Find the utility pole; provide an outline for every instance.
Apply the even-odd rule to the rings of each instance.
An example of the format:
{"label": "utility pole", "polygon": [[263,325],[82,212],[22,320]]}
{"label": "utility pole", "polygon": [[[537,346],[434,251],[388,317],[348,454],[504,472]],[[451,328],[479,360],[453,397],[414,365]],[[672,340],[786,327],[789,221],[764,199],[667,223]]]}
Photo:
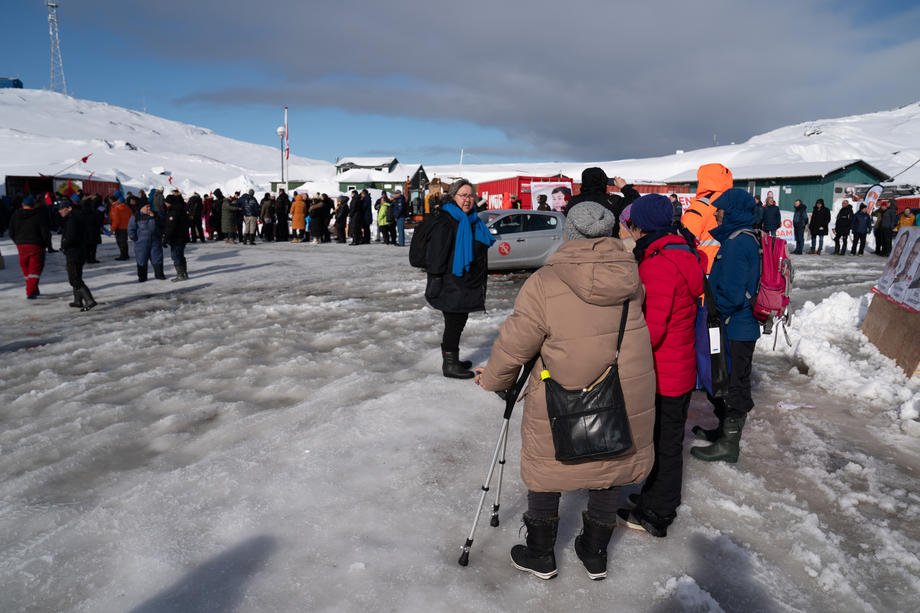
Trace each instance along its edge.
{"label": "utility pole", "polygon": [[54,0],[47,0],[50,46],[51,63],[50,64],[50,87],[51,91],[55,91],[67,95],[66,79],[64,73],[62,57],[60,46],[59,26],[57,16],[58,3]]}

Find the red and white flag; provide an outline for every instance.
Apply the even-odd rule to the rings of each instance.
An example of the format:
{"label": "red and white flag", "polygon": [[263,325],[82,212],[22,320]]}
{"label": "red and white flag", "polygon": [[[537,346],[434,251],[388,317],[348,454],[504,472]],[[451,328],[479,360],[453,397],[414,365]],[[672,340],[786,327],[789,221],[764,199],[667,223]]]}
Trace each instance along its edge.
{"label": "red and white flag", "polygon": [[290,157],[289,135],[288,126],[288,108],[286,105],[284,108],[284,130],[285,152],[285,159],[289,159]]}
{"label": "red and white flag", "polygon": [[91,153],[81,158],[81,162],[85,164],[91,156],[93,154]]}

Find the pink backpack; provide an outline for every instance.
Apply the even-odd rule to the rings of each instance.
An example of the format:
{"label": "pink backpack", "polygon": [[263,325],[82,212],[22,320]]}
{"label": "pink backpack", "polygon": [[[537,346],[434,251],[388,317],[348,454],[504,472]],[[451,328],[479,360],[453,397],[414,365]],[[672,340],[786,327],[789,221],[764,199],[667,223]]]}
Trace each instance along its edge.
{"label": "pink backpack", "polygon": [[[790,297],[794,275],[793,267],[788,255],[786,241],[763,232],[750,229],[744,229],[731,233],[730,240],[740,234],[747,234],[756,240],[761,258],[761,269],[760,280],[756,297],[747,296],[752,299],[754,317],[764,325],[764,334],[771,334],[773,326],[778,321],[782,326],[785,334],[785,326],[791,322],[791,313],[789,309]],[[788,343],[788,334],[785,335]]]}

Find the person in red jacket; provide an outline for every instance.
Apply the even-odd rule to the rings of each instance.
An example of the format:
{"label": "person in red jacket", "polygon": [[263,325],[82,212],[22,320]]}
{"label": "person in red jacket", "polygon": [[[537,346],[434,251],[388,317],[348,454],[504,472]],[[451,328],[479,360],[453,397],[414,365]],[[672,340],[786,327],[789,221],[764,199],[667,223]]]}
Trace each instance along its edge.
{"label": "person in red jacket", "polygon": [[651,194],[640,197],[632,205],[627,231],[636,239],[635,255],[639,263],[639,275],[646,292],[644,312],[650,335],[656,374],[656,413],[654,433],[655,463],[632,509],[619,509],[618,518],[628,527],[646,531],[656,537],[665,537],[668,527],[676,517],[676,511],[681,502],[683,438],[690,398],[696,382],[695,325],[698,298],[703,292],[704,264],[696,251],[680,233],[674,222],[674,209],[670,200],[662,194]]}

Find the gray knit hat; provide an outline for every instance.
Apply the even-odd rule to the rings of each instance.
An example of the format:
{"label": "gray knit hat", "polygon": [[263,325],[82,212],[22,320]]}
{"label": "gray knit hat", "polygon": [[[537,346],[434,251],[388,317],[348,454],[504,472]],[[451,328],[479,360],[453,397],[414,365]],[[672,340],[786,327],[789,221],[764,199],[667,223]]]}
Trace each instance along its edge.
{"label": "gray knit hat", "polygon": [[613,230],[616,224],[616,218],[614,214],[597,202],[586,201],[577,204],[568,211],[565,226],[565,239],[569,240],[612,236]]}

